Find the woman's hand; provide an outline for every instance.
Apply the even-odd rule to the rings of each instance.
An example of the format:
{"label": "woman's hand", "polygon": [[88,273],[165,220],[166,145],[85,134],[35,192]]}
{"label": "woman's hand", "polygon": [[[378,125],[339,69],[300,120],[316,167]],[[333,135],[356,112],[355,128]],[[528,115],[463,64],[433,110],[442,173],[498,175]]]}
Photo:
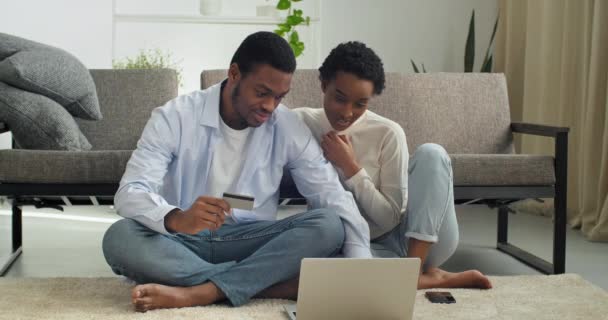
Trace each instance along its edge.
{"label": "woman's hand", "polygon": [[348,179],[357,173],[361,169],[356,160],[352,144],[349,138],[344,135],[338,135],[333,130],[322,137],[321,146],[324,152],[325,157],[335,166],[341,169],[346,179]]}

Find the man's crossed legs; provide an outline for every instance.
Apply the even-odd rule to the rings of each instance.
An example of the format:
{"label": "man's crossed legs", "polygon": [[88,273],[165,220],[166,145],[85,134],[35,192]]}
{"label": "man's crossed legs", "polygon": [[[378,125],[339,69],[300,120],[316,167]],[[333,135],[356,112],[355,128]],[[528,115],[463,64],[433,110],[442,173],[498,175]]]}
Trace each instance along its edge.
{"label": "man's crossed legs", "polygon": [[280,288],[282,282],[291,281],[298,276],[302,259],[308,257],[329,257],[337,254],[343,245],[344,237],[344,228],[341,220],[336,214],[325,209],[320,209],[301,213],[278,221],[258,221],[223,225],[216,231],[205,230],[195,235],[180,234],[166,235],[154,231],[131,219],[123,219],[113,224],[106,233],[103,240],[103,249],[107,262],[115,273],[126,276],[140,284],[132,290],[133,303],[139,312],[153,309],[207,305],[227,298],[234,306],[242,305],[261,292],[273,292],[273,286]]}

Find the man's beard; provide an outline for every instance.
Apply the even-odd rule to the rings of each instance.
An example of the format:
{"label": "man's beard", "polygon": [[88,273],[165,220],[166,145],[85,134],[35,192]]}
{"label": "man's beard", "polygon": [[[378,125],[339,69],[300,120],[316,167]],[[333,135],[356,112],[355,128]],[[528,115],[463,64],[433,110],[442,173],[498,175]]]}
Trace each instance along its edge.
{"label": "man's beard", "polygon": [[234,111],[238,114],[241,119],[241,123],[249,127],[251,126],[247,121],[244,115],[240,113],[239,109],[240,109],[241,104],[240,103],[241,92],[240,94],[240,83],[241,82],[237,83],[234,89],[231,94],[231,101]]}
{"label": "man's beard", "polygon": [[232,90],[231,98],[231,102],[234,107],[238,101],[238,97],[240,96],[240,83],[241,82],[237,83],[233,91]]}

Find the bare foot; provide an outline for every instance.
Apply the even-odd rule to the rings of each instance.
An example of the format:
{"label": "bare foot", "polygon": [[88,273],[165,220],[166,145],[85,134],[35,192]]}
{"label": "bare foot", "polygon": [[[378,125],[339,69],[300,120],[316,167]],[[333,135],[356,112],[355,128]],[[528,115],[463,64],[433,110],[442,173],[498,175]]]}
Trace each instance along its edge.
{"label": "bare foot", "polygon": [[222,293],[211,281],[204,284],[192,287],[174,287],[157,284],[148,284],[138,285],[132,289],[132,302],[136,311],[141,312],[162,308],[177,308],[208,305],[226,297]]}
{"label": "bare foot", "polygon": [[463,272],[455,273],[448,272],[437,268],[431,268],[426,272],[421,274],[419,278],[418,289],[439,288],[471,288],[488,289],[492,288],[492,285],[488,278],[480,272],[476,270],[468,270]]}

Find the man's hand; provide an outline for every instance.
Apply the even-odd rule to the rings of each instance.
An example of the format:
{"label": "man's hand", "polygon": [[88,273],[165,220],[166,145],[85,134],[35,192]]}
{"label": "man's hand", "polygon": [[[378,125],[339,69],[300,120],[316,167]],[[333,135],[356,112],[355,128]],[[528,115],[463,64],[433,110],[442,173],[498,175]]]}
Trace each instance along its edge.
{"label": "man's hand", "polygon": [[192,205],[191,208],[185,211],[175,209],[165,216],[164,222],[167,230],[171,232],[176,232],[190,234],[196,234],[207,229],[214,231],[220,228],[225,220],[225,214],[229,213],[231,209],[228,203],[223,199],[204,196],[200,196]]}
{"label": "man's hand", "polygon": [[349,138],[344,135],[338,135],[333,130],[322,137],[321,146],[324,152],[324,156],[335,166],[342,170],[346,179],[348,179],[357,173],[361,169],[356,160],[352,144]]}

